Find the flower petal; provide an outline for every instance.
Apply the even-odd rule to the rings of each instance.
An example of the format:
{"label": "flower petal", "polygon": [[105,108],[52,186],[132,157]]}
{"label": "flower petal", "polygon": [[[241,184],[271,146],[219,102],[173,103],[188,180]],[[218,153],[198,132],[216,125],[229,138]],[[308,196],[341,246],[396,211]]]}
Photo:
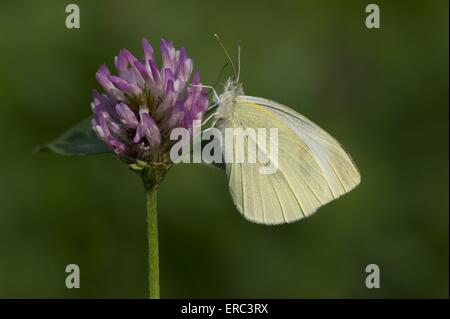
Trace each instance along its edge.
{"label": "flower petal", "polygon": [[139,123],[137,119],[135,114],[131,110],[125,103],[118,103],[120,104],[116,104],[115,109],[117,113],[120,118],[120,120],[126,127],[135,129],[138,125]]}

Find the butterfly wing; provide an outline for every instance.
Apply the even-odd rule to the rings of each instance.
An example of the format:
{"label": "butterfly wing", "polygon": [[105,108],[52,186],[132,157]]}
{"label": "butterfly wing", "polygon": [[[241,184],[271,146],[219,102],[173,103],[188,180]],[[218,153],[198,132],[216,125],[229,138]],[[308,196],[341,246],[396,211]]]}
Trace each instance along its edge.
{"label": "butterfly wing", "polygon": [[[315,212],[319,207],[348,192],[360,183],[360,175],[351,158],[334,138],[308,119],[283,105],[261,98],[246,96],[238,96],[235,101],[232,116],[223,123],[223,127],[238,128],[245,130],[249,128],[278,128],[278,169],[272,174],[260,174],[260,168],[265,164],[255,163],[226,163],[226,169],[229,179],[229,188],[235,204],[239,211],[249,220],[257,223],[270,224],[278,224],[292,222],[308,216]],[[269,152],[268,147],[260,147],[257,140],[252,140],[252,136],[246,136],[244,143],[244,159],[252,149],[247,146],[249,142],[257,143],[257,151]],[[237,138],[233,136],[233,153],[239,148]],[[224,150],[227,155],[226,144]]]}

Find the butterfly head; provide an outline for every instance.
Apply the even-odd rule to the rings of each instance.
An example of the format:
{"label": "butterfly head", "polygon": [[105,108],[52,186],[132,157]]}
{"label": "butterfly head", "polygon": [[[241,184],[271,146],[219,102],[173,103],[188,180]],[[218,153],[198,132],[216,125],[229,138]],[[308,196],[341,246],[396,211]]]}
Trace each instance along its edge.
{"label": "butterfly head", "polygon": [[225,94],[233,96],[244,95],[242,83],[238,81],[234,77],[230,77],[225,84],[224,89],[224,91],[222,95]]}

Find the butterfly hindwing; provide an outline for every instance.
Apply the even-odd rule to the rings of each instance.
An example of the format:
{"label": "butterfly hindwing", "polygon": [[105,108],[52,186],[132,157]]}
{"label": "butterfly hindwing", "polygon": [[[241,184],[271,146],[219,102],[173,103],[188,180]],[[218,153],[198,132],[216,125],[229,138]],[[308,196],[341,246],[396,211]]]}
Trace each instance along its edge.
{"label": "butterfly hindwing", "polygon": [[[353,189],[360,181],[360,175],[349,155],[345,152],[338,142],[314,123],[289,108],[269,100],[247,96],[238,96],[235,100],[232,116],[222,123],[222,127],[237,128],[244,130],[251,128],[256,131],[260,128],[278,128],[278,165],[276,171],[272,174],[260,174],[261,163],[226,163],[226,169],[229,179],[229,186],[235,204],[239,211],[248,219],[256,223],[271,224],[280,224],[294,221],[310,215],[323,205]],[[251,136],[246,136],[244,140],[244,158],[248,159],[249,141],[257,144],[257,150],[263,152],[269,157],[269,147],[259,147],[258,140]],[[233,153],[237,148],[237,137],[233,137]],[[224,147],[225,154],[228,147]]]}

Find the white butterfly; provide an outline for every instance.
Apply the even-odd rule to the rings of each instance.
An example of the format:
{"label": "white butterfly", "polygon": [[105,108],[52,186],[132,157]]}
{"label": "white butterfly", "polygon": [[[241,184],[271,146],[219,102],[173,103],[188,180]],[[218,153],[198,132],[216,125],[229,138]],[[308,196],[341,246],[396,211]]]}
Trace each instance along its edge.
{"label": "white butterfly", "polygon": [[[307,118],[285,106],[270,100],[245,95],[239,80],[240,62],[237,73],[228,53],[216,35],[217,39],[224,50],[235,72],[235,79],[231,78],[227,81],[224,91],[219,97],[216,93],[217,110],[214,114],[214,126],[224,133],[226,128],[240,128],[244,130],[250,128],[278,128],[278,164],[275,174],[260,174],[261,163],[226,163],[226,170],[229,180],[229,187],[235,206],[245,218],[253,222],[265,224],[279,224],[292,222],[311,215],[321,206],[347,193],[360,183],[360,175],[352,159],[335,139]],[[225,142],[222,146],[225,157],[236,151],[237,147],[229,148]]]}

